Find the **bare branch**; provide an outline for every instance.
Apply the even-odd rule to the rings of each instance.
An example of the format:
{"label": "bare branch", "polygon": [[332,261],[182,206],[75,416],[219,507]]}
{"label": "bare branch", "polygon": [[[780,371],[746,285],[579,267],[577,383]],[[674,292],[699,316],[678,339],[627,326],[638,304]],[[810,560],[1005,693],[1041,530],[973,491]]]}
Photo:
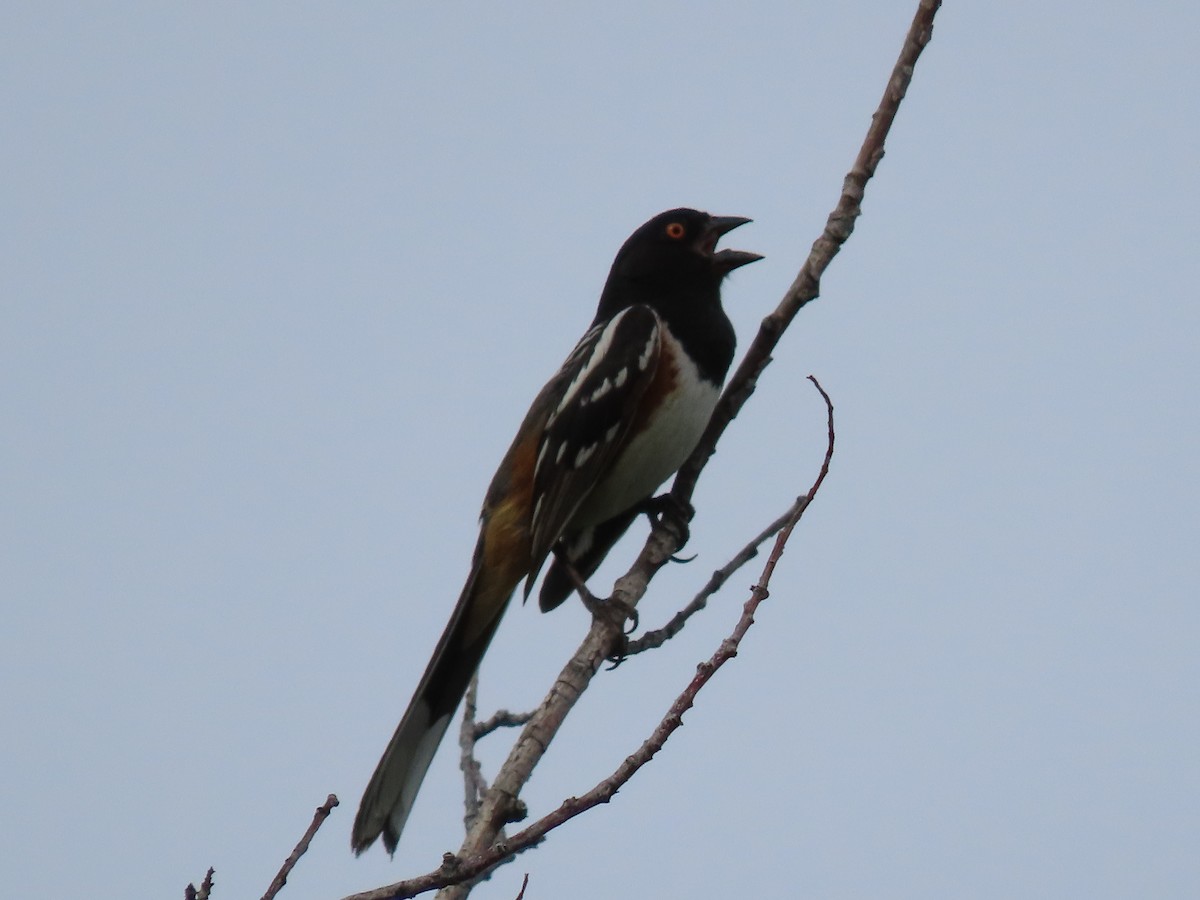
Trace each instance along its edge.
{"label": "bare branch", "polygon": [[338,798],[333,794],[329,794],[324,804],[318,807],[308,828],[289,856],[285,861],[261,900],[272,900],[285,885],[289,875],[301,857],[308,849],[312,839],[323,823],[329,816],[333,808],[339,805]]}
{"label": "bare branch", "polygon": [[[504,842],[496,842],[501,829],[521,813],[517,798],[562,723],[603,662],[619,648],[623,637],[617,617],[595,616],[588,633],[526,725],[486,796],[457,856],[448,853],[438,871],[355,896],[346,900],[381,900],[413,896],[428,890],[446,887],[441,896],[460,899],[470,891],[465,883],[540,841],[552,825],[542,828],[540,824],[560,814],[558,810]],[[933,20],[941,0],[920,0],[919,6],[883,96],[851,171],[846,176],[839,200],[795,280],[774,312],[764,319],[758,333],[728,385],[697,448],[675,479],[671,494],[686,510],[699,476],[724,431],[748,399],[781,336],[800,309],[818,295],[821,275],[852,232],[868,182],[882,157],[885,140],[912,77],[914,64],[931,38]],[[678,549],[678,538],[667,528],[655,526],[631,569],[614,584],[613,609],[635,608],[651,578]],[[766,597],[767,584],[794,524],[790,522],[779,532],[773,552],[743,616],[739,626],[722,647],[733,653],[758,604]],[[815,486],[819,486],[828,468],[828,456]]]}
{"label": "bare branch", "polygon": [[478,726],[476,721],[477,705],[478,673],[474,673],[468,685],[463,702],[463,710],[459,736],[460,754],[460,766],[464,779],[464,827],[469,829],[477,814],[480,801],[488,786],[482,774],[481,766],[475,755]]}
{"label": "bare branch", "polygon": [[527,723],[532,716],[532,712],[516,713],[506,710],[499,710],[488,719],[476,724],[476,739],[478,740],[501,728],[519,727]]}
{"label": "bare branch", "polygon": [[503,727],[521,727],[531,718],[532,713],[516,713],[506,710],[499,710],[488,719],[482,722],[477,721],[478,672],[472,678],[465,693],[459,739],[460,751],[460,768],[464,776],[465,827],[469,829],[477,812],[480,800],[489,787],[475,753],[475,747],[481,739]]}
{"label": "bare branch", "polygon": [[711,456],[721,435],[754,391],[759,377],[770,361],[772,351],[800,309],[819,295],[820,280],[827,267],[849,237],[860,214],[866,186],[884,155],[885,140],[910,83],[917,60],[932,36],[933,20],[942,0],[921,0],[879,105],[852,168],[845,178],[837,205],[829,215],[824,230],[814,243],[799,273],[775,310],[763,320],[757,335],[725,390],[698,446],[675,479],[672,493],[684,502],[690,499],[700,473]]}

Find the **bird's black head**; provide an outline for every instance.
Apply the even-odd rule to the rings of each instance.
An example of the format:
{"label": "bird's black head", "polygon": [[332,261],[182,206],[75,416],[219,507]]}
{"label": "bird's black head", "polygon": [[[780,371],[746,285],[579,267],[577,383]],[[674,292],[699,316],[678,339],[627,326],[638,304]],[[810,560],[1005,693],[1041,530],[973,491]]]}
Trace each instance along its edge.
{"label": "bird's black head", "polygon": [[744,217],[716,216],[690,208],[677,208],[659,214],[637,229],[625,242],[615,257],[601,301],[597,319],[603,319],[634,303],[645,302],[657,307],[669,298],[685,296],[697,301],[709,297],[719,303],[719,287],[723,278],[734,269],[763,258],[755,253],[727,249],[717,250],[716,245],[722,235],[752,220]]}
{"label": "bird's black head", "polygon": [[716,251],[716,245],[721,236],[751,220],[743,217],[716,216],[689,208],[678,208],[661,213],[640,227],[627,239],[614,260],[612,275],[637,280],[670,278],[693,273],[704,273],[718,282],[733,269],[762,258],[758,254],[733,250]]}
{"label": "bird's black head", "polygon": [[720,285],[725,276],[734,269],[763,258],[753,252],[715,248],[721,236],[751,220],[743,217],[713,216],[693,209],[679,208],[659,214],[636,230],[617,252],[592,325],[606,321],[631,306],[642,304],[649,306],[663,319],[676,339],[682,342],[703,376],[716,385],[721,384],[734,355],[736,340],[733,327],[721,306]]}

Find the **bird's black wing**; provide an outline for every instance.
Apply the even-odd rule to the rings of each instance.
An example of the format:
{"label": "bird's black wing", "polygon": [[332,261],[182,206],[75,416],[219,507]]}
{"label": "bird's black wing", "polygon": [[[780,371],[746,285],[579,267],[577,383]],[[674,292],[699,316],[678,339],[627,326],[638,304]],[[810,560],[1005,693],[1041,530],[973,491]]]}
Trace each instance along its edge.
{"label": "bird's black wing", "polygon": [[567,361],[575,368],[547,421],[535,464],[532,524],[531,565],[524,593],[528,594],[554,544],[593,488],[602,481],[627,441],[643,394],[655,376],[661,348],[661,327],[657,314],[647,306],[635,305],[619,312],[605,326],[591,330]]}

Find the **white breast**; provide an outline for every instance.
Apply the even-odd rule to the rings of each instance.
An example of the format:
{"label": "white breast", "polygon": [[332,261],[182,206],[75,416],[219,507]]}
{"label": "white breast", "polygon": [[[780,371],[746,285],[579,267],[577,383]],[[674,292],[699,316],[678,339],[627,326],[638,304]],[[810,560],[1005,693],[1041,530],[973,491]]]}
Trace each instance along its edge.
{"label": "white breast", "polygon": [[663,354],[670,353],[677,365],[676,388],[659,410],[651,426],[636,436],[622,452],[606,476],[596,487],[572,519],[572,529],[585,528],[613,517],[652,495],[685,461],[697,444],[716,404],[720,391],[716,385],[704,380],[664,323],[660,323]]}

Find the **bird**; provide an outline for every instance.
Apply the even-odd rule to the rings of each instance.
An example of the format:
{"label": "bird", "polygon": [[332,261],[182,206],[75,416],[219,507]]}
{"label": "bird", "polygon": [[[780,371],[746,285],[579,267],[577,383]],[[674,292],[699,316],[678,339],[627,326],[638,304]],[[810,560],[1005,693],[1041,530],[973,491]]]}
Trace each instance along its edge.
{"label": "bird", "polygon": [[543,612],[557,607],[597,569],[610,549],[694,450],[713,411],[736,349],[735,331],[721,304],[721,284],[730,271],[763,258],[757,253],[715,247],[722,236],[752,220],[738,216],[719,216],[679,207],[656,215],[629,235],[614,258],[592,323],[559,369],[536,396],[488,487],[480,516],[480,530],[465,585],[410,702],[363,795],[352,830],[351,849],[359,856],[381,836],[388,853],[393,854],[431,761],[518,585],[523,581],[527,600],[543,567],[547,569],[538,598]]}

